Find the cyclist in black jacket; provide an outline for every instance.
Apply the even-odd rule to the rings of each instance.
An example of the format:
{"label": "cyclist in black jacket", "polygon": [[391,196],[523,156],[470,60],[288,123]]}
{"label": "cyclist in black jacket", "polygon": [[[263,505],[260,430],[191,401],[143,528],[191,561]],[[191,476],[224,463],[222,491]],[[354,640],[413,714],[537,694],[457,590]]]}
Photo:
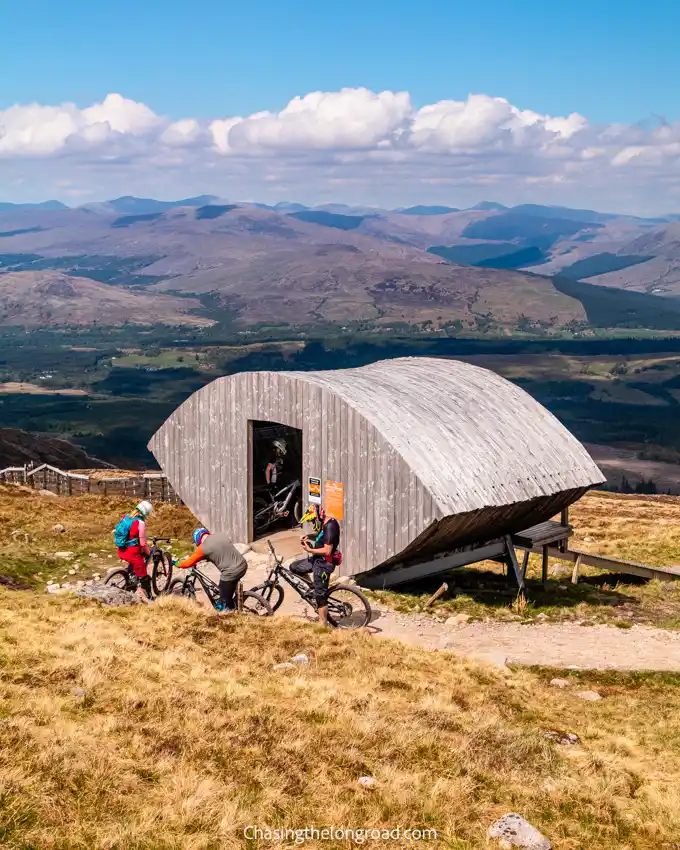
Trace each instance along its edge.
{"label": "cyclist in black jacket", "polygon": [[316,532],[316,536],[302,537],[301,542],[302,546],[308,556],[293,563],[290,568],[292,572],[302,575],[312,572],[313,576],[315,594],[320,624],[324,626],[328,626],[328,594],[330,577],[336,567],[336,553],[338,553],[340,541],[340,526],[336,518],[327,514],[322,506],[316,505],[309,510],[313,515],[312,521]]}

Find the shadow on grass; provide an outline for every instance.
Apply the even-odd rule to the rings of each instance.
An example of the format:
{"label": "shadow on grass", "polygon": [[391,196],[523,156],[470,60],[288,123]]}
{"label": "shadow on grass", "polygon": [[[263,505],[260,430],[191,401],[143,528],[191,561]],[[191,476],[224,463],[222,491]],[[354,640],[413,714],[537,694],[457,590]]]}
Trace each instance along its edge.
{"label": "shadow on grass", "polygon": [[[517,586],[514,579],[498,573],[470,568],[425,579],[399,587],[396,594],[405,608],[416,608],[423,605],[440,587],[444,581],[449,588],[429,609],[433,612],[451,602],[466,601],[492,609],[511,608],[517,599]],[[607,607],[614,608],[626,605],[640,605],[639,599],[623,592],[616,585],[623,583],[630,585],[645,584],[647,580],[634,577],[608,574],[595,576],[583,576],[576,585],[571,584],[570,579],[550,578],[544,588],[541,581],[530,577],[526,579],[526,599],[534,613],[544,610],[572,608],[583,604],[594,607]]]}

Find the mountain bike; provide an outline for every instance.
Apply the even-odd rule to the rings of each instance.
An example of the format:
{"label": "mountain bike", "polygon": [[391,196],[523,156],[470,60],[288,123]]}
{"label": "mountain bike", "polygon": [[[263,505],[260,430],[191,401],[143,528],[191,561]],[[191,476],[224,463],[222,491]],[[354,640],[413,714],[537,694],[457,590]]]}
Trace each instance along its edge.
{"label": "mountain bike", "polygon": [[[186,597],[192,601],[197,601],[196,583],[200,585],[206,594],[213,608],[217,611],[223,611],[218,584],[196,567],[186,570],[187,575],[182,578],[177,578],[172,581],[166,594]],[[259,594],[253,591],[245,591],[239,583],[237,594],[238,610],[248,614],[260,616],[272,616],[273,611],[268,601]]]}
{"label": "mountain bike", "polygon": [[[154,594],[158,596],[166,592],[171,582],[173,567],[175,563],[170,551],[164,551],[159,547],[158,543],[171,543],[171,538],[151,538],[150,554],[147,560],[147,571],[150,563],[152,563],[151,581]],[[139,586],[139,580],[135,575],[133,569],[129,566],[119,568],[109,573],[103,583],[131,592],[136,591]]]}
{"label": "mountain bike", "polygon": [[[250,589],[250,592],[262,597],[271,607],[274,613],[281,605],[284,598],[284,588],[281,581],[286,583],[308,604],[316,611],[317,605],[312,581],[293,572],[283,565],[282,559],[278,556],[270,540],[268,546],[274,562],[264,583]],[[364,627],[370,622],[372,614],[369,601],[357,588],[346,585],[336,584],[330,587],[328,598],[328,621],[334,627],[351,629]]]}
{"label": "mountain bike", "polygon": [[283,519],[292,518],[294,525],[298,525],[302,515],[301,484],[300,480],[296,480],[277,492],[266,491],[267,495],[255,496],[253,504],[253,526],[256,537],[261,534],[276,522]]}

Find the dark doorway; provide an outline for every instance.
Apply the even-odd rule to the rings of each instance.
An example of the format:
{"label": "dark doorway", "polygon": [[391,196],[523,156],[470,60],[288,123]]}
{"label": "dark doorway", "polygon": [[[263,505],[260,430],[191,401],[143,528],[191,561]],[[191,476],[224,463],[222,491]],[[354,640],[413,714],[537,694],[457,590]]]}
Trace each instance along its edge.
{"label": "dark doorway", "polygon": [[257,539],[278,530],[296,525],[302,515],[302,431],[274,422],[252,421],[252,463],[251,467],[252,495],[252,518],[253,538]]}

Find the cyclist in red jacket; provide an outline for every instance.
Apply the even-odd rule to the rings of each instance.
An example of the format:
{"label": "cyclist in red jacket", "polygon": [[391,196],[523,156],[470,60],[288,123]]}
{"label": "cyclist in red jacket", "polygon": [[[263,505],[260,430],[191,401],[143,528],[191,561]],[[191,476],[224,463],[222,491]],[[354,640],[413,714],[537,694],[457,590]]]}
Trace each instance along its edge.
{"label": "cyclist in red jacket", "polygon": [[139,580],[141,595],[145,602],[153,599],[151,584],[151,579],[147,571],[147,560],[150,555],[150,549],[147,541],[145,520],[153,513],[153,507],[149,501],[141,501],[134,510],[124,516],[117,525],[114,531],[114,540],[118,549],[118,557],[129,564],[135,575]]}

